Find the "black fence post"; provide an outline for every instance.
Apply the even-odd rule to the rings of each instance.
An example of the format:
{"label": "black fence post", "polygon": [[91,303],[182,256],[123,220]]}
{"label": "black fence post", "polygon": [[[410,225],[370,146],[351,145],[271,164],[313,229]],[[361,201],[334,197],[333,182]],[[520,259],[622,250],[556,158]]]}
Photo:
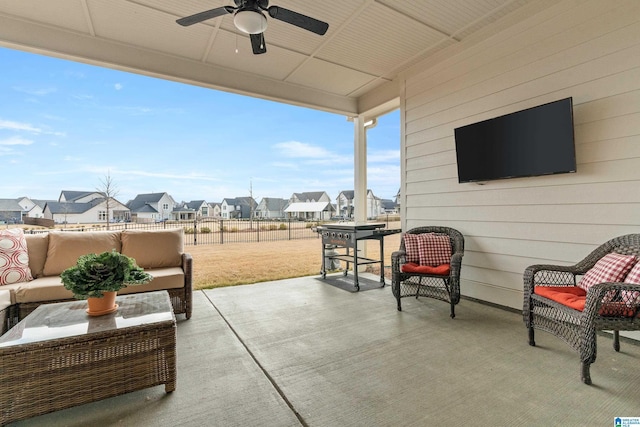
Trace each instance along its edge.
{"label": "black fence post", "polygon": [[260,242],[260,225],[258,221],[256,220],[255,222],[256,226],[257,242]]}
{"label": "black fence post", "polygon": [[288,221],[288,240],[291,240],[291,218],[289,218]]}
{"label": "black fence post", "polygon": [[224,242],[224,221],[222,218],[220,221],[220,244],[223,244]]}
{"label": "black fence post", "polygon": [[194,224],[193,228],[194,232],[193,234],[194,238],[194,245],[197,245],[197,232],[198,234],[197,225],[197,220],[198,219],[194,218]]}

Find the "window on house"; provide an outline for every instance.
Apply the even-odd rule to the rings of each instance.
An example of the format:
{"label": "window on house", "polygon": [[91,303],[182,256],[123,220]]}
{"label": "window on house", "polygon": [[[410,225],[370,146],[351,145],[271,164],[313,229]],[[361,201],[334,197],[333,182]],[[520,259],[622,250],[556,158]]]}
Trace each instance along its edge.
{"label": "window on house", "polygon": [[165,202],[162,206],[163,211],[164,210],[168,210],[169,209],[169,205],[166,203]]}
{"label": "window on house", "polygon": [[98,211],[98,220],[101,221],[106,221],[107,219],[107,212],[105,211]]}

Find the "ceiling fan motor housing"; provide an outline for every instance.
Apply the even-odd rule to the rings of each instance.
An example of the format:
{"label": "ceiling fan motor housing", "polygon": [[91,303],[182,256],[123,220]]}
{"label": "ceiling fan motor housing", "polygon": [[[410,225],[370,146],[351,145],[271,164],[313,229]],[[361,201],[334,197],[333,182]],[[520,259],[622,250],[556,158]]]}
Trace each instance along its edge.
{"label": "ceiling fan motor housing", "polygon": [[267,0],[234,0],[234,2],[239,9],[244,10],[252,10],[267,9],[269,1]]}

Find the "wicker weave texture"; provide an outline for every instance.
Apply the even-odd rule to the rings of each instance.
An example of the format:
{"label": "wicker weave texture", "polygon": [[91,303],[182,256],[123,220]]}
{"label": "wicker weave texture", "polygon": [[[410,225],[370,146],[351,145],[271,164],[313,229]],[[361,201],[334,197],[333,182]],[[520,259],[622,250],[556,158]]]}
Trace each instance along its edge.
{"label": "wicker weave texture", "polygon": [[[5,347],[0,347],[0,381],[3,385],[3,391],[0,395],[0,425],[7,423],[119,395],[148,387],[164,384],[166,393],[176,389],[176,332],[175,319],[172,315],[173,320],[107,330],[76,336]],[[169,310],[171,309],[167,298],[166,303]]]}
{"label": "wicker weave texture", "polygon": [[411,273],[405,273],[401,271],[401,266],[407,262],[404,239],[401,239],[400,247],[398,251],[392,253],[391,257],[392,265],[392,292],[397,301],[397,309],[401,311],[401,298],[412,296],[417,297],[423,296],[437,299],[450,303],[451,311],[451,318],[455,317],[455,305],[460,301],[460,279],[461,263],[464,252],[464,237],[459,231],[449,227],[439,226],[426,226],[411,229],[405,233],[412,234],[435,233],[449,236],[452,255],[450,265],[450,272],[448,276]]}

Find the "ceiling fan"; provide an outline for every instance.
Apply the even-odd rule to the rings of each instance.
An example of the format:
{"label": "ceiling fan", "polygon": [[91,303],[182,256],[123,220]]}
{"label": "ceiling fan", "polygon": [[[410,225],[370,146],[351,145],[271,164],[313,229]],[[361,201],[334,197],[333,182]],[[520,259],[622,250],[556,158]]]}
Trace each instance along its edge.
{"label": "ceiling fan", "polygon": [[320,35],[324,35],[328,28],[328,24],[324,22],[278,6],[268,6],[269,0],[234,0],[236,6],[225,6],[205,11],[176,20],[177,23],[183,26],[189,26],[210,19],[227,14],[234,14],[234,25],[242,32],[249,34],[254,54],[261,54],[266,52],[266,46],[263,33],[267,26],[267,20],[263,13],[267,12],[270,17],[296,26]]}

